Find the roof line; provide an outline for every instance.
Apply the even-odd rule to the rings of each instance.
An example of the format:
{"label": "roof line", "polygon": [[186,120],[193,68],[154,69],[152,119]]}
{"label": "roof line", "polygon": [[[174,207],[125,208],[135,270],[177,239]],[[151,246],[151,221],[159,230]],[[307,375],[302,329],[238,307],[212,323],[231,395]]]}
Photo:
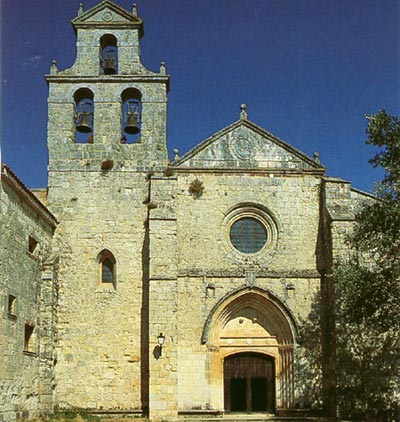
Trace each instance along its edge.
{"label": "roof line", "polygon": [[288,175],[298,175],[300,174],[315,175],[323,177],[324,175],[324,169],[320,169],[316,168],[312,169],[294,169],[288,168],[284,169],[268,168],[261,168],[255,167],[249,168],[231,167],[233,168],[219,167],[174,167],[174,163],[170,163],[171,167],[175,171],[179,173],[240,173],[263,174],[267,173],[269,174],[290,176]]}
{"label": "roof line", "polygon": [[350,191],[351,190],[362,195],[367,196],[374,199],[380,199],[377,196],[372,193],[364,191],[360,189],[354,187],[350,187]]}
{"label": "roof line", "polygon": [[303,152],[286,142],[249,120],[242,118],[225,127],[209,137],[202,141],[183,155],[182,157],[172,163],[176,168],[212,143],[215,140],[237,127],[243,125],[258,132],[261,136],[265,136],[283,148],[289,151],[298,157],[304,160],[316,170],[324,171],[327,169],[322,164],[318,163],[312,158]]}
{"label": "roof line", "polygon": [[[83,11],[82,5],[81,5],[77,16],[71,20],[75,33],[78,27],[85,27],[86,25],[93,26],[108,27],[113,26],[117,27],[122,25],[135,26],[139,29],[140,38],[144,35],[143,24],[143,20],[139,17],[128,11],[124,8],[117,4],[111,0],[104,0],[99,3],[88,9],[89,10]],[[126,18],[129,22],[96,22],[86,23],[85,19],[89,18],[103,8],[107,6]]]}
{"label": "roof line", "polygon": [[38,212],[49,225],[54,229],[58,225],[58,221],[54,215],[50,211],[24,184],[15,174],[11,169],[11,168],[4,163],[1,163],[1,177],[16,193],[24,198],[26,202],[34,211]]}

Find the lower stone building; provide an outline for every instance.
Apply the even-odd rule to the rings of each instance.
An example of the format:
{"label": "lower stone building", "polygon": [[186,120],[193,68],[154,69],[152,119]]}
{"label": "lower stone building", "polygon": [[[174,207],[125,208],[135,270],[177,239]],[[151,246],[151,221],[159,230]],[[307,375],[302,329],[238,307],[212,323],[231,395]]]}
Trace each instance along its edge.
{"label": "lower stone building", "polygon": [[54,61],[46,78],[49,85],[48,147],[49,151],[49,189],[32,194],[6,166],[2,166],[1,215],[1,294],[3,306],[0,327],[2,361],[1,376],[1,412],[3,422],[22,419],[58,408],[85,408],[95,412],[146,415],[152,420],[173,420],[184,414],[221,414],[230,412],[285,413],[305,405],[296,378],[296,350],[301,342],[300,322],[306,319],[315,300],[322,296],[325,408],[332,413],[335,405],[329,390],[335,385],[330,316],[331,267],[334,260],[346,255],[345,238],[351,229],[356,209],[369,196],[352,188],[348,182],[328,177],[322,164],[250,121],[244,104],[237,120],[180,157],[177,151],[170,162],[166,144],[166,114],[169,77],[163,62],[158,73],[150,71],[141,64],[138,45],[144,29],[135,5],[130,13],[109,0],[105,0],[85,12],[82,5],[72,23],[77,34],[77,60],[71,68],[60,71]]}
{"label": "lower stone building", "polygon": [[1,240],[0,255],[0,284],[1,306],[0,331],[0,420],[4,421],[25,420],[33,414],[46,411],[52,407],[53,399],[53,352],[55,345],[57,296],[52,255],[52,240],[58,221],[47,208],[27,189],[7,166],[3,164],[1,168],[0,201],[1,212],[0,229]]}

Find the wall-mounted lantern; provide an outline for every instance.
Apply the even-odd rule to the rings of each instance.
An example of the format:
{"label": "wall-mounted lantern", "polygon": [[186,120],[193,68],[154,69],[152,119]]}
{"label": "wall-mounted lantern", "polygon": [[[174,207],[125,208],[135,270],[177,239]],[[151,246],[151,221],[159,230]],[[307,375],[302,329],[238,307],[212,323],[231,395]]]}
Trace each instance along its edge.
{"label": "wall-mounted lantern", "polygon": [[165,342],[165,336],[161,333],[160,333],[157,338],[158,343],[159,347],[159,352],[160,350],[159,356],[162,356],[162,349]]}

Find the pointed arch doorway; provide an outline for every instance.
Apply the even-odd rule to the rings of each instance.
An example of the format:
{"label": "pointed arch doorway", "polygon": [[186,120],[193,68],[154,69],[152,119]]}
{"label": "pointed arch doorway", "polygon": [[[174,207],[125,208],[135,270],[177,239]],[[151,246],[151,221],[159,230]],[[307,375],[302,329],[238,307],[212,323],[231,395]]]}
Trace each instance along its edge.
{"label": "pointed arch doorway", "polygon": [[269,412],[273,413],[275,409],[275,358],[258,353],[248,352],[246,353],[238,353],[227,357],[224,361],[224,402],[225,411],[230,412]]}
{"label": "pointed arch doorway", "polygon": [[258,412],[273,413],[279,410],[294,408],[295,399],[293,355],[296,333],[297,332],[294,319],[282,302],[269,292],[257,287],[245,287],[228,294],[218,302],[210,313],[203,330],[202,343],[207,345],[208,353],[207,358],[210,392],[210,404],[213,408],[222,409],[226,412]]}

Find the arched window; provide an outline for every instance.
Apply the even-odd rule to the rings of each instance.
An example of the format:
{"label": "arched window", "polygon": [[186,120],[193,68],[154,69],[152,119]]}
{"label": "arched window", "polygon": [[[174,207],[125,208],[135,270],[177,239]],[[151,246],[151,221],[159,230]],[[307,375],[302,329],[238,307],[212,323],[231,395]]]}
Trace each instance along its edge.
{"label": "arched window", "polygon": [[106,286],[111,284],[115,289],[116,285],[116,261],[112,253],[107,250],[103,250],[98,256],[97,260],[99,267],[99,281],[100,285]]}
{"label": "arched window", "polygon": [[110,34],[106,34],[101,37],[100,42],[100,74],[111,75],[118,74],[118,52],[117,41],[116,37]]}
{"label": "arched window", "polygon": [[86,88],[81,88],[76,91],[74,95],[75,115],[75,141],[79,143],[93,143],[93,122],[94,104],[93,99],[94,97],[92,91]]}
{"label": "arched window", "polygon": [[121,143],[130,143],[134,142],[138,140],[142,122],[141,118],[142,112],[142,104],[141,99],[142,97],[140,91],[134,88],[128,88],[121,93],[122,109],[122,132]]}

